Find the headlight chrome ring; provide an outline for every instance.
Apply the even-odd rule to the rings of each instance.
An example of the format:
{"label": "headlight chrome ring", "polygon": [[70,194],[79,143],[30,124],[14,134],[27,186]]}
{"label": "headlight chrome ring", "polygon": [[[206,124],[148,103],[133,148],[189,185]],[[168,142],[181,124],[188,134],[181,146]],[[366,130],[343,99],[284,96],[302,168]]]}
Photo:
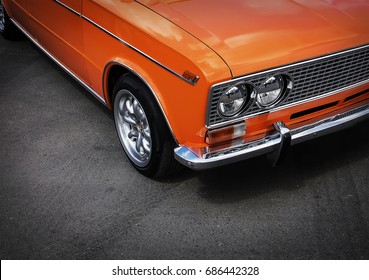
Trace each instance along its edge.
{"label": "headlight chrome ring", "polygon": [[287,74],[283,73],[281,74],[275,74],[272,76],[268,77],[265,81],[261,83],[257,90],[256,98],[256,102],[259,108],[271,108],[275,106],[286,98],[292,90],[293,86],[293,79]]}
{"label": "headlight chrome ring", "polygon": [[236,116],[247,109],[252,105],[256,95],[255,87],[251,84],[242,82],[232,86],[224,93],[222,95],[219,99],[218,104],[218,113],[223,117],[227,117],[227,118]]}

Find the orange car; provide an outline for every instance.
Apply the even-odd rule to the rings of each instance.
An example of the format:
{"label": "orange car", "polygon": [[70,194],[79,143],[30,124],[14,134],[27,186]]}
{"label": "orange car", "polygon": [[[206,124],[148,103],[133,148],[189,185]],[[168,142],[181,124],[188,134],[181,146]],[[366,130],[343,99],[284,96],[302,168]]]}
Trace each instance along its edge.
{"label": "orange car", "polygon": [[367,118],[369,114],[369,0],[119,0],[2,0],[0,8],[0,32],[7,38],[15,35],[15,26],[21,30],[50,57],[103,103],[113,110],[117,134],[126,154],[137,170],[148,176],[164,176],[175,170],[179,162],[192,169],[201,170],[235,162],[268,153],[275,164],[279,162],[291,145],[341,129]]}

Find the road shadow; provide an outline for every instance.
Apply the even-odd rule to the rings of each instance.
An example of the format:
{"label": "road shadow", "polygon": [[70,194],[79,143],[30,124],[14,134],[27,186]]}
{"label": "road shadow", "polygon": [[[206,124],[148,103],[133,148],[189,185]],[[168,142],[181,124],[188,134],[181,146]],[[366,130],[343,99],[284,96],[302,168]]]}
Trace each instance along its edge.
{"label": "road shadow", "polygon": [[[369,158],[369,120],[354,127],[304,143],[291,147],[287,157],[283,163],[276,167],[272,167],[264,156],[211,170],[197,173],[196,175],[203,186],[199,188],[198,193],[201,197],[212,203],[230,203],[250,198],[277,190],[292,191],[300,187],[304,178],[310,178],[315,177],[333,170],[339,169],[354,162]],[[367,165],[362,167],[369,171],[369,161],[366,161]]]}

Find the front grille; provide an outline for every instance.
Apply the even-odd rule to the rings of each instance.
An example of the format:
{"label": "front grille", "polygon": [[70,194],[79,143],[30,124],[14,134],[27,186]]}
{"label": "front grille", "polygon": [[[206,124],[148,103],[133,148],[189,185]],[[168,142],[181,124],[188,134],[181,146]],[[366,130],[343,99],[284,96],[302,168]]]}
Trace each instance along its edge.
{"label": "front grille", "polygon": [[217,125],[224,122],[235,119],[243,118],[248,116],[262,113],[269,110],[259,108],[255,102],[248,110],[232,119],[227,119],[218,114],[217,109],[217,104],[220,97],[228,88],[236,83],[243,82],[253,83],[257,87],[270,76],[276,73],[285,73],[291,76],[294,81],[294,86],[291,92],[276,108],[303,101],[308,99],[315,98],[342,90],[346,88],[369,80],[369,45],[362,47],[298,63],[275,69],[268,70],[261,73],[257,73],[216,85],[211,88],[207,120],[207,126]]}

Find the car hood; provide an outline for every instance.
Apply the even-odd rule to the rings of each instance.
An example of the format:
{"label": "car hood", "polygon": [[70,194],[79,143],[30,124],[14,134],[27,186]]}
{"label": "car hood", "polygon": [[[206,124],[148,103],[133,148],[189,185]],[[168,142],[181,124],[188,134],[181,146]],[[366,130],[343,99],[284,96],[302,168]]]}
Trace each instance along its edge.
{"label": "car hood", "polygon": [[142,4],[171,21],[194,36],[216,52],[228,66],[233,76],[240,76],[244,74],[325,54],[369,43],[369,0],[230,0],[137,0]]}

